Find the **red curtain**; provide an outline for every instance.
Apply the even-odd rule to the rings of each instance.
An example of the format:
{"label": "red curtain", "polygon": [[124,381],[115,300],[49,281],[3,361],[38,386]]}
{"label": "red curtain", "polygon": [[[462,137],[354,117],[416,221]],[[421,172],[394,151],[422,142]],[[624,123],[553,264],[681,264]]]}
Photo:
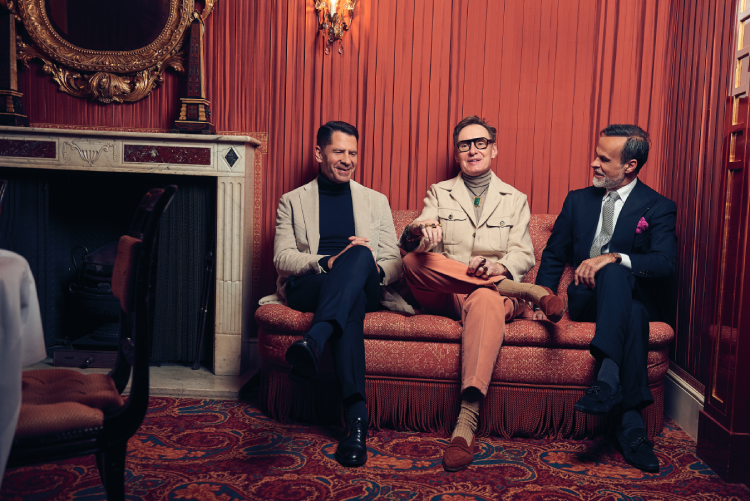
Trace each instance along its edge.
{"label": "red curtain", "polygon": [[[651,0],[613,1],[591,0],[360,0],[340,56],[337,43],[328,57],[324,53],[312,0],[272,0],[261,2],[220,0],[207,22],[205,42],[208,92],[217,131],[269,133],[262,166],[262,208],[260,293],[273,291],[274,273],[270,263],[277,201],[282,194],[313,178],[318,171],[312,156],[315,132],[321,123],[334,119],[350,121],[360,129],[360,165],[355,180],[388,195],[394,209],[420,209],[428,185],[455,175],[450,141],[453,125],[468,114],[482,115],[497,126],[499,153],[492,169],[503,179],[528,194],[533,213],[558,213],[567,192],[590,184],[590,162],[599,130],[609,123],[635,122],[652,132],[653,152],[641,178],[660,191],[671,181],[665,159],[664,133],[674,16],[670,2]],[[184,80],[168,74],[162,87],[140,103],[103,106],[60,93],[38,65],[20,72],[20,85],[32,123],[166,131],[175,116]]]}

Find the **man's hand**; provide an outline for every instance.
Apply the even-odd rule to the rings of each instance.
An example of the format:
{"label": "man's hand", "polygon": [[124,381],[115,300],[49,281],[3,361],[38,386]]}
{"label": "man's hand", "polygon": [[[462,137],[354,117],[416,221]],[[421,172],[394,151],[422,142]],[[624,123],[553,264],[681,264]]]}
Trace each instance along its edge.
{"label": "man's hand", "polygon": [[504,276],[509,277],[508,270],[500,263],[494,263],[481,256],[475,256],[471,258],[467,271],[467,274],[481,278],[486,280],[490,277],[497,276]]}
{"label": "man's hand", "polygon": [[[346,247],[338,254],[329,258],[328,263],[328,268],[332,270],[335,260],[345,252],[351,248],[358,245],[366,247],[372,251],[372,249],[369,243],[370,239],[365,237],[350,236],[349,239],[351,243]],[[380,273],[380,269],[376,261],[376,266],[378,273]]]}
{"label": "man's hand", "polygon": [[576,286],[582,283],[586,286],[593,289],[595,286],[595,276],[598,271],[606,265],[612,263],[616,263],[616,257],[612,254],[602,254],[602,255],[583,261],[576,270],[574,281]]}
{"label": "man's hand", "polygon": [[408,227],[412,235],[423,235],[426,240],[435,245],[442,241],[442,228],[436,219],[427,219],[425,220],[415,221]]}

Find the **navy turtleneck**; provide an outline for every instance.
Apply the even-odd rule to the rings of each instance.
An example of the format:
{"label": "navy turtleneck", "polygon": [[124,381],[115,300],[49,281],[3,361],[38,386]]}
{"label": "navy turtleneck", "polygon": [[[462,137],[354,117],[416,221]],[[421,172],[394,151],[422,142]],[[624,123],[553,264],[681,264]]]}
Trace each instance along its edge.
{"label": "navy turtleneck", "polygon": [[319,174],[318,179],[319,201],[319,219],[320,237],[318,254],[331,256],[339,254],[350,242],[348,238],[355,235],[355,230],[350,183],[334,183],[324,176]]}

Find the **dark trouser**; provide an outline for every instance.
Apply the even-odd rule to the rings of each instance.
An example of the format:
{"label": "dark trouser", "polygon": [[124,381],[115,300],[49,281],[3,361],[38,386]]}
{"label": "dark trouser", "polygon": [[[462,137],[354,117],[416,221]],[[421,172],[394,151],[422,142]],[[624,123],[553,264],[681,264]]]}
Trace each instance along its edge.
{"label": "dark trouser", "polygon": [[364,313],[379,310],[380,276],[370,250],[363,246],[354,246],[337,258],[333,267],[328,274],[307,275],[290,279],[286,289],[287,303],[289,307],[299,311],[315,313],[312,324],[324,321],[332,322],[334,326],[334,334],[330,340],[336,371],[344,399],[359,393],[365,399],[365,355],[363,329]]}
{"label": "dark trouser", "polygon": [[647,361],[649,328],[649,317],[645,306],[632,296],[637,282],[628,269],[618,264],[608,264],[599,271],[596,276],[594,289],[575,287],[575,294],[587,294],[591,296],[583,310],[572,320],[596,322],[595,335],[590,345],[591,354],[600,362],[604,358],[611,358],[620,368],[620,382],[623,392],[623,408],[639,410],[651,404],[654,400],[648,385]]}

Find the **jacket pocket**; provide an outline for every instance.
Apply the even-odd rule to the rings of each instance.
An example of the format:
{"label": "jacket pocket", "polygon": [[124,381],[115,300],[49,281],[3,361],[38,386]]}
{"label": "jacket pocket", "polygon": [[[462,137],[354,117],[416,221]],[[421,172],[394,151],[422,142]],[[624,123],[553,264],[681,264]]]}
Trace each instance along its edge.
{"label": "jacket pocket", "polygon": [[504,216],[498,216],[492,215],[487,221],[489,243],[492,249],[499,251],[507,252],[510,228],[512,228],[512,216],[508,215]]}
{"label": "jacket pocket", "polygon": [[443,234],[443,243],[446,245],[458,245],[463,239],[463,231],[468,218],[466,214],[461,210],[442,208],[438,208],[438,220],[442,228]]}

